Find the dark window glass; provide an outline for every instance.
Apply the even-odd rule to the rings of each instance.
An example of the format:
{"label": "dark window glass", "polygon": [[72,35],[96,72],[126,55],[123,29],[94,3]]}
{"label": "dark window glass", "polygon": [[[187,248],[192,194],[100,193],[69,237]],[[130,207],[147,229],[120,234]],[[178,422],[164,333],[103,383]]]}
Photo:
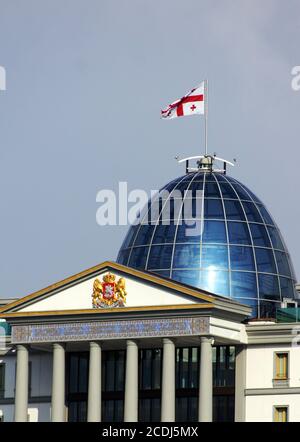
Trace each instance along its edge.
{"label": "dark window glass", "polygon": [[255,271],[253,252],[252,247],[240,246],[230,246],[230,251],[231,269],[234,270],[244,270]]}
{"label": "dark window glass", "polygon": [[[203,218],[203,210],[204,206],[203,203],[203,199],[199,197],[200,198],[186,198],[184,201],[182,216],[182,219],[186,220],[191,219],[199,219]],[[177,219],[179,218],[180,219],[178,216]]]}
{"label": "dark window glass", "polygon": [[224,200],[225,209],[226,213],[227,220],[237,220],[244,221],[245,217],[243,209],[240,202],[239,201],[229,200]]}
{"label": "dark window glass", "polygon": [[290,278],[291,274],[289,266],[287,254],[283,252],[275,251],[276,259],[277,260],[278,272],[282,275],[289,276]]}
{"label": "dark window glass", "polygon": [[125,351],[119,351],[104,351],[102,355],[103,362],[102,377],[102,391],[107,392],[114,391],[112,392],[120,391],[124,390],[125,362]]}
{"label": "dark window glass", "polygon": [[216,387],[234,387],[235,383],[235,346],[217,346],[213,348],[213,385]]}
{"label": "dark window glass", "polygon": [[209,220],[211,221],[204,221],[204,226],[202,236],[202,241],[205,243],[226,243],[227,241],[226,236],[225,223],[222,221],[215,221]]}
{"label": "dark window glass", "polygon": [[68,421],[71,422],[86,422],[87,416],[87,402],[85,401],[81,401],[77,400],[79,401],[73,401],[69,402],[68,407]]}
{"label": "dark window glass", "polygon": [[279,287],[278,282],[278,276],[258,274],[259,282],[259,291],[260,299],[264,299],[263,298],[267,299],[271,298],[276,299],[280,299]]}
{"label": "dark window glass", "polygon": [[213,182],[207,182],[205,183],[205,187],[204,196],[207,198],[220,198],[220,192],[217,183]]}
{"label": "dark window glass", "polygon": [[228,228],[229,242],[235,244],[246,244],[250,245],[251,243],[248,226],[247,223],[241,222],[237,222],[229,221],[227,225],[228,225]]}
{"label": "dark window glass", "polygon": [[201,273],[199,269],[199,273],[194,270],[192,273],[190,270],[173,270],[172,273],[171,278],[179,282],[181,282],[192,286],[199,287],[201,286],[200,280],[201,276],[200,277]]}
{"label": "dark window glass", "polygon": [[188,193],[185,196],[189,198],[191,197],[196,198],[201,198],[203,195],[203,182],[196,181],[192,181],[188,187],[187,188]]}
{"label": "dark window glass", "polygon": [[223,198],[234,199],[238,199],[238,197],[234,190],[230,184],[221,182],[220,184],[219,182],[220,187],[223,197]]}
{"label": "dark window glass", "polygon": [[223,208],[221,200],[213,199],[205,199],[204,204],[204,214],[205,218],[210,219],[224,219],[224,215]]}
{"label": "dark window glass", "polygon": [[276,318],[276,308],[278,308],[280,307],[280,303],[275,301],[271,302],[263,300],[261,300],[260,303],[260,318]]}
{"label": "dark window glass", "polygon": [[269,232],[273,246],[274,248],[282,250],[285,250],[279,234],[276,228],[268,226],[267,228]]}
{"label": "dark window glass", "polygon": [[248,272],[234,272],[234,270],[231,274],[231,283],[232,297],[237,298],[245,297],[248,298],[257,298],[257,288],[256,273]]}
{"label": "dark window glass", "polygon": [[220,182],[227,182],[227,179],[226,179],[224,174],[218,173],[214,173],[215,178]]}
{"label": "dark window glass", "polygon": [[247,220],[251,222],[256,222],[263,223],[262,217],[261,216],[257,208],[254,203],[250,202],[243,201],[242,203],[246,214]]}
{"label": "dark window glass", "polygon": [[263,205],[259,205],[259,209],[262,216],[266,224],[269,224],[274,225],[274,223],[271,217],[268,212]]}
{"label": "dark window glass", "polygon": [[202,245],[202,260],[201,267],[206,268],[217,269],[224,268],[228,269],[228,250],[227,246],[215,245]]}
{"label": "dark window glass", "polygon": [[251,198],[247,192],[243,189],[243,187],[238,184],[234,183],[234,185],[232,182],[232,185],[237,193],[241,200],[251,200]]}
{"label": "dark window glass", "polygon": [[131,255],[129,259],[129,263],[128,265],[135,268],[139,268],[144,269],[145,267],[148,251],[148,247],[137,247],[132,249]]}
{"label": "dark window glass", "polygon": [[202,220],[198,220],[198,221],[185,222],[181,225],[178,226],[176,241],[177,243],[184,242],[184,243],[189,242],[193,243],[198,242],[199,244],[200,240],[201,230],[203,225],[203,221]]}
{"label": "dark window glass", "polygon": [[69,387],[68,389],[69,393],[87,393],[88,375],[88,353],[83,352],[81,353],[70,353],[69,360]]}
{"label": "dark window glass", "polygon": [[141,225],[134,243],[135,246],[140,245],[147,245],[150,243],[153,231],[155,227],[154,225],[150,225],[144,224],[146,225]]}
{"label": "dark window glass", "polygon": [[132,226],[130,227],[126,237],[122,245],[123,250],[124,249],[131,246],[133,242],[138,229],[140,227],[139,223],[138,225]]}
{"label": "dark window glass", "polygon": [[259,272],[276,273],[277,273],[276,268],[274,257],[272,249],[259,248],[255,248],[256,259],[257,265],[257,269]]}
{"label": "dark window glass", "polygon": [[173,224],[165,225],[158,225],[156,228],[153,239],[153,244],[155,244],[162,243],[160,244],[169,243],[173,243],[176,230],[177,226],[172,223]]}
{"label": "dark window glass", "polygon": [[102,421],[105,422],[123,422],[123,415],[124,401],[121,399],[117,400],[103,400],[102,403]]}
{"label": "dark window glass", "polygon": [[170,268],[172,255],[173,247],[172,245],[168,245],[164,246],[152,246],[150,250],[149,260],[148,263],[147,268],[150,269],[166,269]]}
{"label": "dark window glass", "polygon": [[267,231],[265,226],[261,224],[250,223],[250,227],[253,241],[254,245],[259,246],[267,247],[271,247],[271,246]]}
{"label": "dark window glass", "polygon": [[121,249],[118,255],[117,262],[124,265],[127,265],[130,252],[130,249],[124,249],[126,250]]}
{"label": "dark window glass", "polygon": [[175,249],[173,265],[173,268],[200,268],[200,244],[176,244]]}
{"label": "dark window glass", "polygon": [[216,422],[233,422],[234,420],[234,399],[235,401],[234,395],[227,395],[229,396],[221,395],[215,395],[213,398],[213,421]]}
{"label": "dark window glass", "polygon": [[285,277],[280,277],[281,294],[282,298],[294,298],[295,295],[294,284],[292,279],[284,278]]}
{"label": "dark window glass", "polygon": [[224,296],[229,296],[229,275],[227,271],[220,271],[210,269],[212,270],[203,270],[201,273],[201,283],[200,287],[203,289],[213,293],[220,294]]}

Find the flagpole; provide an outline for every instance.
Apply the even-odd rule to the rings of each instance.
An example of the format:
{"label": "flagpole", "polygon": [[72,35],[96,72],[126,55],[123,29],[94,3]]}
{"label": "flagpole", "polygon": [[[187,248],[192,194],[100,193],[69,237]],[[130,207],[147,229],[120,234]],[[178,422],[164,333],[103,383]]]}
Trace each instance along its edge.
{"label": "flagpole", "polygon": [[208,153],[208,81],[206,78],[205,82],[205,86],[204,91],[205,89],[204,97],[205,115],[205,155],[209,154]]}

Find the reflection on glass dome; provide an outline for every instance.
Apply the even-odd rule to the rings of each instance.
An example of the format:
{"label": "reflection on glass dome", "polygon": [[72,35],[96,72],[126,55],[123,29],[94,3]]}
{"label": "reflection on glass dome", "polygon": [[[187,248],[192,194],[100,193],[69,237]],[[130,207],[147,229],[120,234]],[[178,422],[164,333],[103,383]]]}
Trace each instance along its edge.
{"label": "reflection on glass dome", "polygon": [[253,307],[253,316],[273,316],[275,308],[283,298],[294,298],[294,290],[295,278],[289,254],[277,226],[261,201],[245,186],[233,178],[222,173],[197,171],[174,180],[161,189],[159,211],[156,206],[148,222],[149,216],[155,202],[150,201],[140,223],[130,228],[118,255],[117,262],[139,269],[145,270],[248,304]]}

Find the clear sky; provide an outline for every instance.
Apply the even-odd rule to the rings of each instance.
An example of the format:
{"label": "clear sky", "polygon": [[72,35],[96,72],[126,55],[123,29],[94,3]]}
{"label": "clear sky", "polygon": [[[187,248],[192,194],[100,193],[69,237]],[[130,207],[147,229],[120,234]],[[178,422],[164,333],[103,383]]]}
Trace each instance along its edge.
{"label": "clear sky", "polygon": [[127,181],[129,188],[156,189],[185,171],[174,160],[175,155],[195,155],[203,152],[203,118],[198,116],[167,121],[160,120],[160,109],[185,93],[206,77],[210,82],[209,105],[209,150],[228,159],[237,158],[239,164],[229,173],[246,184],[262,199],[280,227],[292,256],[296,272],[300,276],[299,219],[299,183],[300,93],[291,88],[291,69],[300,63],[300,2],[296,0],[184,0],[0,0],[0,66],[6,67],[7,91],[0,91],[0,297],[22,296],[108,259],[114,260],[127,230],[127,226],[101,227],[96,224],[96,193],[102,189],[116,189],[119,181]]}

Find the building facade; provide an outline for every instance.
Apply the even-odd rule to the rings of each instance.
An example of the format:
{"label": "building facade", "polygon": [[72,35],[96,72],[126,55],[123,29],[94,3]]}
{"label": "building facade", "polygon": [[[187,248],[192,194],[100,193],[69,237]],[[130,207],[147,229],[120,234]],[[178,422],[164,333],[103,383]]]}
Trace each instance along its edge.
{"label": "building facade", "polygon": [[141,422],[272,421],[300,421],[300,383],[299,372],[300,360],[297,342],[297,322],[285,322],[250,320],[251,307],[232,300],[167,278],[112,262],[106,262],[33,294],[2,305],[0,313],[2,335],[0,365],[0,419],[4,421],[68,421]]}

